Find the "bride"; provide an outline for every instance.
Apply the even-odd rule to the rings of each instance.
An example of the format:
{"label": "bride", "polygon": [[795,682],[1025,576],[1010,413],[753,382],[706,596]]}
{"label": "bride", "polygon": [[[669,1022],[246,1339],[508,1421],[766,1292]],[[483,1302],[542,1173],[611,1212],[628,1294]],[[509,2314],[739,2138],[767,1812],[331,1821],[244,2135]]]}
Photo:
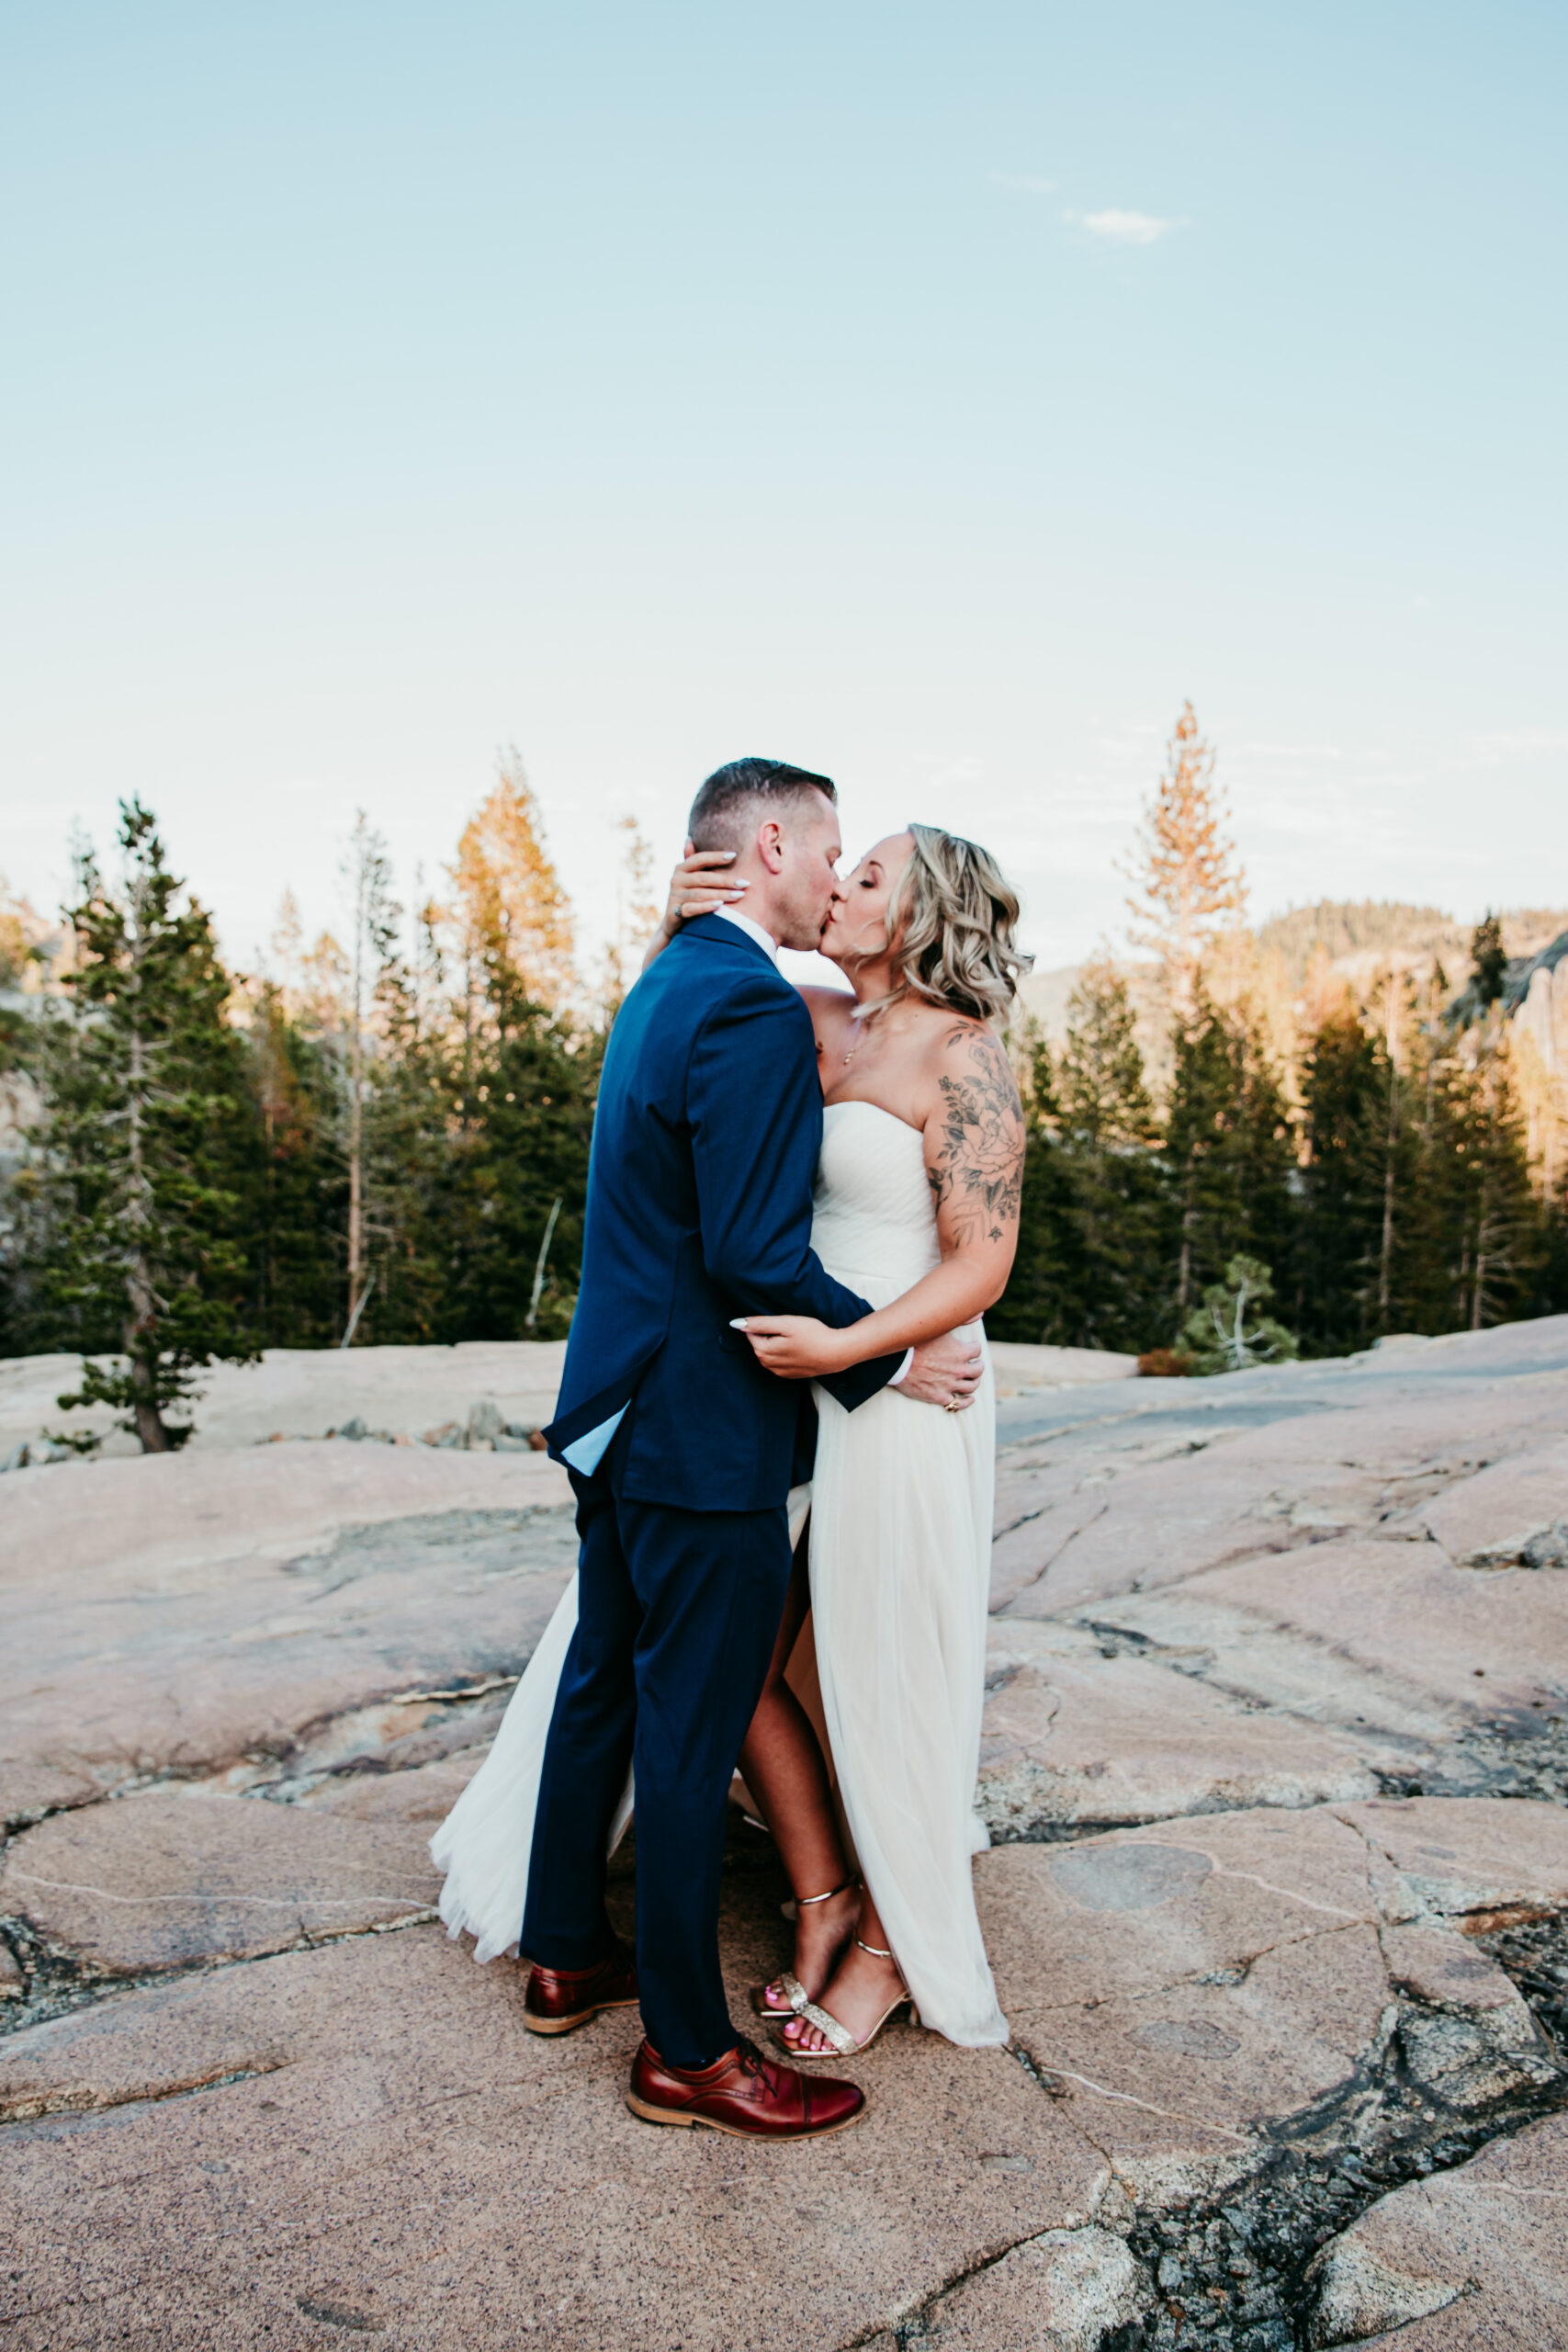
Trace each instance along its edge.
{"label": "bride", "polygon": [[[851,1416],[817,1385],[818,1434],[809,1510],[769,1679],[748,1736],[740,1768],[779,1849],[797,1900],[795,1966],[754,1998],[795,2058],[852,2054],[907,2002],[923,2023],[961,2045],[1007,2041],[974,1907],[970,1859],[987,1840],[973,1811],[982,1709],[994,1464],[994,1391],[987,1365],[970,1408],[938,1415],[884,1391]],[[785,1378],[810,1379],[977,1321],[1004,1288],[1016,1248],[1024,1136],[1015,1086],[995,1027],[1015,995],[1017,899],[985,850],[933,828],[914,826],[875,845],[839,889],[820,944],[854,991],[807,987],[827,1111],[811,1245],[828,1271],[872,1303],[874,1314],[841,1332],[800,1317],[750,1317],[746,1333],[761,1363]],[[479,1961],[517,1947],[540,1763],[576,1610],[575,1578],[518,1687],[490,1756],[431,1843],[448,1930],[474,1932]],[[707,851],[680,865],[650,962],[684,918],[743,904],[744,888],[719,873],[729,854]],[[792,1687],[813,1645],[829,1755]],[[618,1838],[632,1808],[629,1786],[611,1834]],[[792,1495],[792,1532],[808,1497]],[[852,1860],[831,1795],[835,1781]]]}

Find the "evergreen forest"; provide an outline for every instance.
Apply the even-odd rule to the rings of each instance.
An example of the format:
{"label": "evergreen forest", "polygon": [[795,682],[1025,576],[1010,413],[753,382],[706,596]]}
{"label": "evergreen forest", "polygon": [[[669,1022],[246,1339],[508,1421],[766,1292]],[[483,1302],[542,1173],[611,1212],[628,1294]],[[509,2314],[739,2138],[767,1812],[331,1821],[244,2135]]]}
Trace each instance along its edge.
{"label": "evergreen forest", "polygon": [[[174,869],[152,813],[127,803],[111,860],[83,847],[58,927],[11,903],[0,915],[0,1088],[10,1119],[0,1233],[0,1351],[83,1357],[80,1401],[112,1404],[152,1452],[180,1443],[203,1365],[270,1349],[561,1337],[570,1326],[578,1273],[594,1096],[604,1040],[656,921],[652,853],[625,820],[618,939],[588,975],[523,766],[509,753],[434,892],[401,904],[382,842],[362,816],[344,851],[340,927],[308,945],[288,901],[263,970],[227,970],[208,913]],[[1049,1040],[1021,1009],[1010,1039],[1029,1124],[1021,1241],[1010,1287],[987,1321],[994,1338],[1136,1351],[1150,1371],[1201,1373],[1289,1354],[1343,1354],[1395,1331],[1438,1333],[1568,1308],[1568,1116],[1521,1065],[1516,1014],[1522,983],[1568,946],[1568,933],[1527,970],[1493,917],[1477,926],[1460,970],[1389,916],[1348,978],[1321,948],[1305,978],[1304,917],[1290,979],[1246,925],[1247,884],[1226,836],[1213,754],[1186,707],[1127,865],[1132,957],[1082,968],[1061,1035]]]}

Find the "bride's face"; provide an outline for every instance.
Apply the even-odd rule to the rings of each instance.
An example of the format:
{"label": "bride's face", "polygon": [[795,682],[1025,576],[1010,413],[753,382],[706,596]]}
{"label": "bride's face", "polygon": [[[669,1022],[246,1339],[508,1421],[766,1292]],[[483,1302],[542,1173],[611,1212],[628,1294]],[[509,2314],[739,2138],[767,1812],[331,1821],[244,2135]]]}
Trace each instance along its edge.
{"label": "bride's face", "polygon": [[886,838],[866,853],[848,878],[840,881],[820,941],[820,953],[841,967],[879,958],[888,951],[887,910],[915,847],[910,833],[903,831]]}

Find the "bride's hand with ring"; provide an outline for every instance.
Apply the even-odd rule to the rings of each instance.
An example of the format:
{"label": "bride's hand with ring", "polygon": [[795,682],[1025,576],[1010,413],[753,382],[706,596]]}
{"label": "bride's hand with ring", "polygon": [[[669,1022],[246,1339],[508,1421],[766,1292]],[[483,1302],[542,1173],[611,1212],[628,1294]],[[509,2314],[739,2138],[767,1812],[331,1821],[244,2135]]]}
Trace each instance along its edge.
{"label": "bride's hand with ring", "polygon": [[790,1379],[818,1378],[847,1368],[852,1360],[846,1351],[846,1333],[833,1329],[813,1317],[782,1315],[759,1315],[736,1319],[736,1327],[743,1330],[760,1364],[775,1375]]}
{"label": "bride's hand with ring", "polygon": [[[778,1376],[794,1379],[820,1378],[863,1360],[854,1344],[855,1325],[836,1330],[811,1317],[758,1315],[736,1319],[735,1327],[744,1331],[760,1363]],[[910,1401],[937,1405],[948,1412],[962,1412],[973,1403],[984,1369],[984,1356],[976,1341],[966,1333],[952,1332],[916,1345],[908,1372],[895,1392]]]}
{"label": "bride's hand with ring", "polygon": [[643,958],[644,970],[671,942],[684,922],[727,906],[743,903],[749,885],[722,871],[734,864],[735,853],[728,850],[694,851],[688,837],[682,861],[673,869],[665,911]]}

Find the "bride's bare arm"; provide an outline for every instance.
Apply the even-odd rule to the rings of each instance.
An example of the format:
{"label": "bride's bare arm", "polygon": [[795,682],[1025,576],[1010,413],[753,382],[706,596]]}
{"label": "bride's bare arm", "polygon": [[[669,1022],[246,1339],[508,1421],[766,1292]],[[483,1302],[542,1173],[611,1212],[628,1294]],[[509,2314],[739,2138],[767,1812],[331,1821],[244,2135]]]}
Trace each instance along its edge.
{"label": "bride's bare arm", "polygon": [[720,850],[695,853],[688,838],[682,859],[674,868],[664,915],[645,953],[642,967],[645,971],[672,939],[683,922],[723,907],[743,902],[748,886],[744,881],[734,881],[721,870],[734,864],[734,852]]}
{"label": "bride's bare arm", "polygon": [[807,1318],[750,1316],[744,1326],[760,1362],[784,1376],[815,1377],[951,1332],[975,1320],[1002,1295],[1016,1254],[1025,1140],[1021,1108],[1007,1056],[995,1034],[978,1023],[963,1019],[943,1034],[935,1064],[932,1107],[924,1130],[927,1172],[935,1200],[942,1264],[888,1306],[838,1332]]}

